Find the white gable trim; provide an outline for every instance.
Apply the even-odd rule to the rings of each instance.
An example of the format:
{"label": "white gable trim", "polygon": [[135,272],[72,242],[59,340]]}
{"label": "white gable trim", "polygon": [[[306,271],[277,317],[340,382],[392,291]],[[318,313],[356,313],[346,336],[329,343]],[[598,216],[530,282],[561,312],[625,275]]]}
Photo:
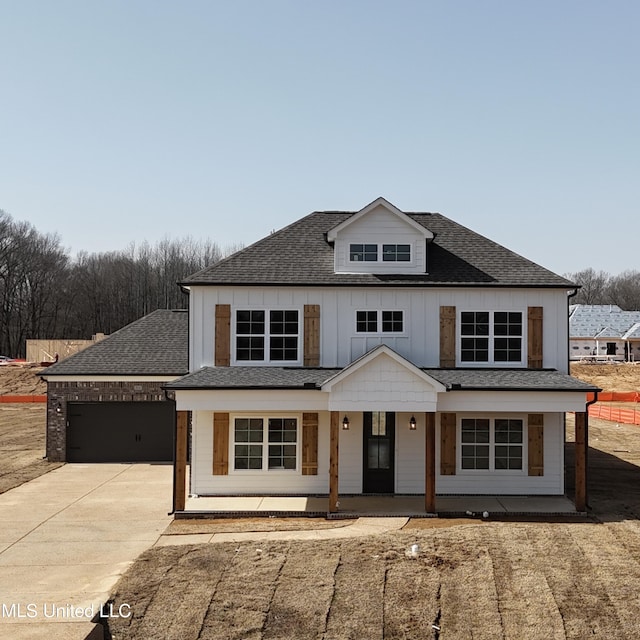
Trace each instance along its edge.
{"label": "white gable trim", "polygon": [[419,233],[426,239],[433,239],[434,234],[408,216],[381,196],[355,214],[332,229],[327,234],[327,238],[329,242],[334,242],[340,232],[348,226],[365,216],[371,211],[379,206],[381,206],[391,213],[399,217],[404,222],[410,226]]}
{"label": "white gable trim", "polygon": [[389,347],[383,344],[376,347],[351,363],[341,371],[324,382],[321,388],[322,391],[330,392],[333,386],[343,381],[362,368],[367,366],[373,361],[383,355],[388,356],[415,376],[419,378],[432,388],[436,392],[446,392],[446,387],[436,380],[427,374]]}

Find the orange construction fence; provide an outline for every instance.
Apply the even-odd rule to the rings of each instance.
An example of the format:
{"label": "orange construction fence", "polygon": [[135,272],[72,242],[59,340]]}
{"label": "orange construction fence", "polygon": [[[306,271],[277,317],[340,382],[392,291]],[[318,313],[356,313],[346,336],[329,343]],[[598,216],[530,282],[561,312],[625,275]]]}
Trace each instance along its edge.
{"label": "orange construction fence", "polygon": [[[608,406],[607,403],[614,402],[640,403],[640,392],[634,391],[625,392],[613,391],[602,391],[597,396],[597,403],[589,406],[589,416],[615,422],[627,424],[640,425],[640,410],[636,408],[631,409],[625,408]],[[596,395],[590,392],[587,396],[588,401],[593,401]]]}
{"label": "orange construction fence", "polygon": [[44,403],[48,400],[46,395],[4,395],[0,397],[0,403]]}

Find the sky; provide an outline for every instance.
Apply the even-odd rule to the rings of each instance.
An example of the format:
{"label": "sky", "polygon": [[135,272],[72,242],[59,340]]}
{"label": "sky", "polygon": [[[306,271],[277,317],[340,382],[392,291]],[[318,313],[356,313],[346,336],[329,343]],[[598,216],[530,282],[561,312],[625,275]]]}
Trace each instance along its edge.
{"label": "sky", "polygon": [[437,211],[560,274],[591,268],[615,274],[640,267],[635,251],[640,237],[640,37],[640,5],[637,1],[541,0],[534,2],[506,0],[236,0],[0,0],[0,209],[44,232],[57,233],[69,253],[110,251],[165,238],[208,238],[222,246],[249,244],[315,210],[358,210],[381,195],[404,211]]}

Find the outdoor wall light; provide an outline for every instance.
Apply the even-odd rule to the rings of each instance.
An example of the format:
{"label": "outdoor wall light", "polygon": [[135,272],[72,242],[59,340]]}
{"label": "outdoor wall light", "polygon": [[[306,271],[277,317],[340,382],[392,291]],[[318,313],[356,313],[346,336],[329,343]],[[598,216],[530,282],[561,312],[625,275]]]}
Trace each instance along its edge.
{"label": "outdoor wall light", "polygon": [[57,414],[61,414],[62,412],[62,406],[60,402],[58,402],[56,406],[55,410]]}
{"label": "outdoor wall light", "polygon": [[415,430],[417,429],[417,425],[415,416],[412,415],[409,422],[409,429],[411,430]]}
{"label": "outdoor wall light", "polygon": [[350,422],[347,415],[345,415],[343,419],[342,425],[342,429],[345,430],[349,430],[350,424]]}

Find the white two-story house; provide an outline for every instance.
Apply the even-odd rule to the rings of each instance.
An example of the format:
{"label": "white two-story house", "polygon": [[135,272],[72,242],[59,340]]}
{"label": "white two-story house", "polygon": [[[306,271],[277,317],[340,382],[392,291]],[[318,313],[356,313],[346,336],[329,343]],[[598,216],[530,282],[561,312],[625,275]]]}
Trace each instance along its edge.
{"label": "white two-story house", "polygon": [[[576,285],[439,214],[402,212],[381,197],[357,212],[315,212],[180,283],[189,293],[189,374],[167,385],[179,412],[192,412],[190,492],[199,497],[257,495],[328,496],[328,511],[337,511],[342,495],[382,494],[423,496],[425,512],[436,512],[436,495],[563,495],[565,491],[564,460],[565,412],[576,412],[576,507],[581,512],[586,507],[586,401],[590,386],[568,375],[568,297]],[[187,448],[184,427],[178,429],[177,484],[182,487]],[[178,490],[177,510],[185,510],[185,496]]]}

